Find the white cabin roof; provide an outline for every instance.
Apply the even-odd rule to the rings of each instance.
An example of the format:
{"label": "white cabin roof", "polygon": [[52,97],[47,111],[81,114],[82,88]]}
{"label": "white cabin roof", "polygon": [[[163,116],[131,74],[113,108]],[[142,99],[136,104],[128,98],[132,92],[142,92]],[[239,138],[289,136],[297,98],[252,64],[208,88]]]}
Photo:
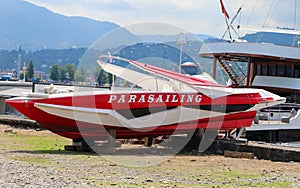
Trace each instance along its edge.
{"label": "white cabin roof", "polygon": [[231,42],[233,43],[225,42],[221,42],[217,43],[211,43],[203,44],[199,52],[199,56],[202,57],[223,56],[226,55],[232,56],[251,57],[253,57],[275,59],[285,60],[298,61],[300,62],[300,47],[281,46],[269,43],[259,43],[237,42]]}
{"label": "white cabin roof", "polygon": [[287,89],[297,91],[299,91],[300,89],[300,84],[299,86],[300,80],[299,78],[280,77],[272,76],[262,76],[256,75],[253,81],[252,86],[257,87],[261,87],[259,88],[266,87],[276,88]]}

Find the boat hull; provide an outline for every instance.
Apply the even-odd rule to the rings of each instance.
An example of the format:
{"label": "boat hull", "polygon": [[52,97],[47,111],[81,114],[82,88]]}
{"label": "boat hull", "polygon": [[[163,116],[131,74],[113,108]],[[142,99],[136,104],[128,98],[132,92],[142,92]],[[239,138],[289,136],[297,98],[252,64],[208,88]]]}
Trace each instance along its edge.
{"label": "boat hull", "polygon": [[[43,99],[28,97],[15,98],[5,101],[10,105],[22,113],[29,118],[35,120],[45,128],[61,136],[72,139],[87,138],[99,140],[103,140],[107,139],[108,129],[116,129],[116,138],[138,138],[150,136],[156,136],[187,133],[194,132],[196,128],[215,129],[231,129],[250,126],[256,114],[255,106],[261,101],[261,97],[257,94],[249,94],[223,97],[225,98],[212,99],[202,94],[196,93],[184,93],[180,94],[176,93],[142,93],[97,94],[92,95],[66,96],[57,96],[53,95]],[[155,119],[162,119],[160,121],[153,123],[151,116]],[[49,110],[50,106],[55,109]],[[119,118],[119,122],[115,121]]]}

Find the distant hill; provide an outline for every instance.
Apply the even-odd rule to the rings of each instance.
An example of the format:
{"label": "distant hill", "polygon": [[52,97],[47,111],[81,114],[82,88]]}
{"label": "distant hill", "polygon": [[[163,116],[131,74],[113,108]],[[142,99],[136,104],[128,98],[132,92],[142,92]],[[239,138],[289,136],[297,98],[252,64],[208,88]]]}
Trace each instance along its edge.
{"label": "distant hill", "polygon": [[[138,35],[138,36],[142,41],[153,42],[165,42],[176,41],[178,35]],[[187,33],[185,36],[186,36],[188,41],[204,41],[211,38],[216,38],[210,35],[203,34],[199,34]],[[183,38],[179,38],[181,39]]]}
{"label": "distant hill", "polygon": [[[259,32],[252,34],[248,34],[243,37],[241,37],[249,42],[262,42],[271,43],[279,45],[290,46],[295,46],[298,44],[297,41],[299,38],[300,40],[300,35],[287,34],[270,32]],[[298,39],[296,40],[293,39]]]}
{"label": "distant hill", "polygon": [[33,50],[46,48],[55,49],[68,48],[72,46],[86,47],[88,46],[104,34],[114,29],[119,27],[117,24],[105,21],[103,22],[93,20],[88,18],[80,17],[69,17],[54,13],[46,9],[21,0],[0,0],[0,49],[18,49],[19,44],[23,46],[21,48]]}

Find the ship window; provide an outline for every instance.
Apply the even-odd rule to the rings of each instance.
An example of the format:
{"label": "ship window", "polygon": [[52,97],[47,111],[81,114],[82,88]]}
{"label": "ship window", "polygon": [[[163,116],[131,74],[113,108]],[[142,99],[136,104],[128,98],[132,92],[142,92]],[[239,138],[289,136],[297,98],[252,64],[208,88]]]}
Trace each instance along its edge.
{"label": "ship window", "polygon": [[276,75],[281,77],[285,75],[284,74],[283,65],[279,64],[281,65],[277,65],[277,71]]}
{"label": "ship window", "polygon": [[300,76],[300,65],[295,65],[294,68],[294,76],[295,78],[299,78]]}
{"label": "ship window", "polygon": [[275,72],[276,74],[275,69],[275,65],[269,65],[268,68],[268,76],[275,76]]}
{"label": "ship window", "polygon": [[266,74],[267,76],[267,65],[265,64],[264,63],[261,67],[261,75],[265,76]]}
{"label": "ship window", "polygon": [[255,71],[255,75],[260,75],[261,73],[261,64],[256,64]]}
{"label": "ship window", "polygon": [[294,103],[299,103],[300,102],[300,98],[299,95],[293,94],[291,96],[293,104]]}
{"label": "ship window", "polygon": [[292,66],[290,65],[286,65],[286,77],[292,77]]}

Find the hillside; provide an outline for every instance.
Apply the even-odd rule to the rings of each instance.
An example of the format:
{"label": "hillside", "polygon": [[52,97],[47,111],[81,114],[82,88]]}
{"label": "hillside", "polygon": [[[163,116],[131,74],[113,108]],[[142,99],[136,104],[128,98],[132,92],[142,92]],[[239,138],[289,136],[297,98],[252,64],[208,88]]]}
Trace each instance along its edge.
{"label": "hillside", "polygon": [[294,46],[297,45],[297,40],[300,39],[300,35],[287,34],[270,32],[259,32],[252,34],[248,34],[243,37],[242,38],[250,42],[261,42],[272,43],[278,45],[290,46]]}
{"label": "hillside", "polygon": [[8,50],[13,49],[17,49],[20,44],[23,48],[33,50],[46,48],[55,49],[68,48],[72,46],[86,47],[88,46],[105,33],[119,27],[118,25],[110,22],[102,22],[82,17],[69,17],[54,13],[46,9],[21,0],[0,0],[0,49],[4,49]]}

